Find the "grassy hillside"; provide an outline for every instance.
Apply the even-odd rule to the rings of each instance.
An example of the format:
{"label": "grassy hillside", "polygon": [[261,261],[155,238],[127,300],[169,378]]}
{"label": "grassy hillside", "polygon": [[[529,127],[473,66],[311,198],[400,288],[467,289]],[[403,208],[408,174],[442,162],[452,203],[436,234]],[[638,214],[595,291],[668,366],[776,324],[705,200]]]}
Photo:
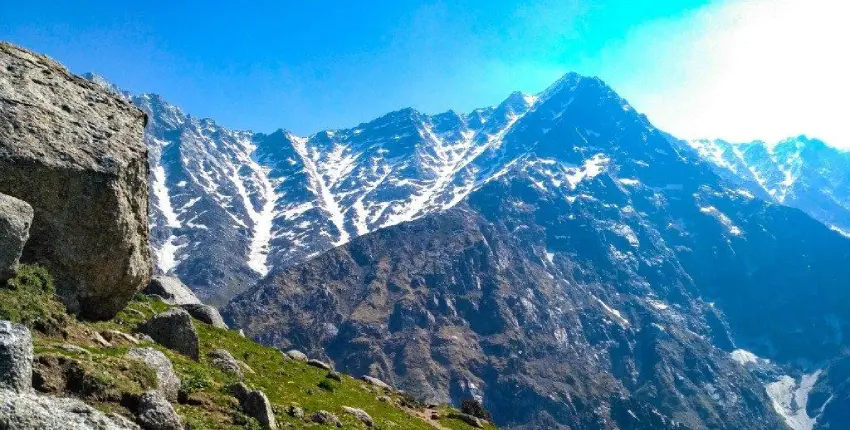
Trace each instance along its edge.
{"label": "grassy hillside", "polygon": [[[467,423],[446,417],[454,410],[444,407],[429,409],[397,392],[384,391],[343,374],[340,381],[326,377],[328,372],[288,358],[275,349],[258,345],[235,332],[215,328],[195,320],[201,342],[201,361],[196,362],[151,342],[143,342],[139,345],[159,349],[170,358],[182,383],[180,400],[175,406],[183,421],[195,429],[229,429],[260,428],[259,423],[241,413],[237,402],[226,387],[240,379],[210,366],[206,352],[223,348],[245,364],[243,382],[266,393],[273,406],[280,428],[317,427],[308,420],[313,411],[325,410],[335,414],[346,428],[363,428],[364,424],[342,411],[344,406],[362,409],[370,415],[379,429],[472,429]],[[170,307],[161,301],[138,296],[113,320],[102,322],[82,322],[67,314],[61,303],[55,298],[52,280],[42,268],[24,265],[13,279],[0,289],[0,318],[26,324],[33,332],[36,355],[34,384],[42,392],[80,397],[101,410],[131,416],[125,405],[130,394],[137,394],[156,386],[156,373],[139,362],[126,357],[127,349],[137,346],[114,332],[133,334],[138,325]],[[289,412],[291,405],[303,408],[306,418],[293,417]],[[55,382],[71,374],[75,383],[62,384]]]}

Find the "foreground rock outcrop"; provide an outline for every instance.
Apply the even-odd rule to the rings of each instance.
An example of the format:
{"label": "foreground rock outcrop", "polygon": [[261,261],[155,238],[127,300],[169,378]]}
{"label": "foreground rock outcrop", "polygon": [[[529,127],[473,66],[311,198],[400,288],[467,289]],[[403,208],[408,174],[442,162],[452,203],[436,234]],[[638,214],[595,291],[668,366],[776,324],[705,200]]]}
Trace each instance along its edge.
{"label": "foreground rock outcrop", "polygon": [[0,43],[0,192],[22,199],[32,206],[35,214],[22,261],[42,263],[56,277],[60,296],[69,308],[87,318],[102,319],[111,317],[121,310],[133,295],[147,284],[151,273],[151,260],[148,244],[148,224],[147,151],[142,138],[146,118],[143,112],[124,100],[71,73],[52,59],[6,43]]}
{"label": "foreground rock outcrop", "polygon": [[31,391],[32,378],[33,342],[28,329],[20,324],[15,324],[8,321],[0,321],[0,388],[20,392]]}
{"label": "foreground rock outcrop", "polygon": [[54,397],[38,395],[33,392],[33,347],[32,336],[25,326],[7,321],[0,321],[0,429],[67,429],[71,430],[96,429],[108,430],[139,429],[137,426],[120,417],[110,417],[76,399]]}
{"label": "foreground rock outcrop", "polygon": [[29,236],[29,230],[33,217],[33,211],[31,206],[22,200],[0,193],[0,281],[10,278],[16,269],[24,246]]}
{"label": "foreground rock outcrop", "polygon": [[84,430],[94,429],[105,430],[139,430],[138,426],[119,416],[108,416],[77,399],[43,396],[30,393],[22,394],[0,389],[0,402],[3,406],[0,410],[0,428],[7,429],[51,429]]}

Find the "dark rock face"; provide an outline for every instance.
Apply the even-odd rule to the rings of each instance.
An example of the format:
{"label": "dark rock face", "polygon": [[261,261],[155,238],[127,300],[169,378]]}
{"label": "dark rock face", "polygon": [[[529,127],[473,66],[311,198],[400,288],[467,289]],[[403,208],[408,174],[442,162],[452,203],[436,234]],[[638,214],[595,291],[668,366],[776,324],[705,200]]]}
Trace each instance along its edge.
{"label": "dark rock face", "polygon": [[197,361],[199,360],[199,350],[200,350],[198,333],[193,324],[190,314],[182,309],[172,309],[156,315],[140,327],[140,330],[154,339],[157,343]]}
{"label": "dark rock face", "polygon": [[35,214],[22,261],[44,264],[57,279],[60,296],[69,308],[88,318],[109,318],[122,309],[128,300],[148,282],[151,272],[147,217],[147,150],[142,139],[145,117],[144,113],[127,102],[70,73],[55,61],[5,43],[0,44],[0,192],[22,199],[33,207]]}
{"label": "dark rock face", "polygon": [[[498,424],[514,428],[633,429],[681,428],[774,429],[785,425],[765,387],[785,377],[794,379],[815,370],[799,363],[822,363],[840,356],[850,320],[849,278],[850,242],[797,210],[770,204],[733,190],[691,151],[677,146],[599,80],[569,75],[539,96],[532,108],[515,122],[496,151],[482,153],[498,171],[454,208],[359,237],[299,266],[278,272],[234,300],[222,313],[254,339],[283,349],[297,348],[316,358],[332,360],[342,372],[373,375],[427,400],[459,402],[468,397],[481,398]],[[776,366],[767,374],[740,363],[744,348]]]}
{"label": "dark rock face", "polygon": [[25,244],[29,237],[29,230],[33,217],[33,211],[31,206],[22,200],[0,193],[0,283],[13,276],[18,264]]}
{"label": "dark rock face", "polygon": [[29,331],[25,326],[7,321],[0,321],[0,389],[22,392],[31,391],[32,381],[32,372],[33,350],[32,338]]}

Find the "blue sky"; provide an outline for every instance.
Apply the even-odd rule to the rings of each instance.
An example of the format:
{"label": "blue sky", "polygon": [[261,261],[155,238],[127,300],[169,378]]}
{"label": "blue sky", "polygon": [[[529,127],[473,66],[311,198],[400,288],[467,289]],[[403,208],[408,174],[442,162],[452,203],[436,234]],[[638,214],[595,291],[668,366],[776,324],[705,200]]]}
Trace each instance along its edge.
{"label": "blue sky", "polygon": [[[825,26],[818,21],[836,14],[833,0],[695,0],[645,1],[640,0],[412,1],[317,1],[246,3],[185,1],[179,2],[7,2],[0,11],[0,38],[48,54],[78,73],[94,71],[132,92],[156,92],[194,115],[211,117],[229,127],[267,132],[283,126],[300,134],[356,125],[392,110],[412,106],[431,114],[451,109],[462,111],[497,103],[513,90],[537,93],[568,70],[600,76],[660,126],[684,137],[724,137],[735,141],[753,138],[775,139],[802,132],[842,143],[847,137],[835,123],[839,117],[820,114],[808,121],[787,121],[797,112],[775,107],[789,100],[776,98],[763,84],[747,62],[754,52],[763,53],[774,32],[786,34],[804,20],[800,33]],[[781,53],[760,59],[757,69],[770,75],[795,53]],[[818,74],[794,68],[795,75],[775,77],[813,79]],[[802,89],[791,104],[814,105]],[[820,58],[805,58],[809,68],[817,68]],[[843,92],[838,71],[829,76]],[[843,33],[815,35],[823,39],[842,37]],[[799,44],[803,55],[815,41]],[[739,82],[742,75],[753,82]],[[752,51],[738,52],[743,45]]]}

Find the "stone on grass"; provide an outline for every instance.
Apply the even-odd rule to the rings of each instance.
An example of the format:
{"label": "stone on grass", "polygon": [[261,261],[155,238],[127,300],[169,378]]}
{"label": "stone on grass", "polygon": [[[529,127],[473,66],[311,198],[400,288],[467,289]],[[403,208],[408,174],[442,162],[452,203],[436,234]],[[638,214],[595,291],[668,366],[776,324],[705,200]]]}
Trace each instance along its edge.
{"label": "stone on grass", "polygon": [[392,390],[392,387],[388,384],[381,380],[377,378],[373,377],[366,375],[368,376],[363,376],[362,379],[363,380],[376,387],[388,390]]}
{"label": "stone on grass", "polygon": [[374,422],[371,416],[367,413],[361,409],[349,407],[344,405],[342,408],[344,412],[353,416],[363,423],[367,427],[373,427]]}
{"label": "stone on grass", "polygon": [[308,359],[307,355],[302,352],[298,350],[293,349],[286,352],[286,355],[290,358],[297,361],[307,361]]}
{"label": "stone on grass", "polygon": [[157,390],[163,394],[168,401],[176,401],[178,397],[181,381],[175,372],[171,360],[162,352],[153,348],[135,348],[128,350],[127,355],[131,358],[142,362],[155,371],[157,378]]}
{"label": "stone on grass", "polygon": [[238,383],[230,386],[229,388],[231,392],[238,400],[243,411],[247,416],[257,419],[264,428],[269,429],[277,429],[276,420],[270,403],[267,397],[263,392],[256,390],[252,390],[242,383]]}
{"label": "stone on grass", "polygon": [[342,423],[337,417],[337,416],[327,411],[323,410],[319,410],[311,415],[311,420],[315,423],[323,425],[334,425],[338,427],[342,427]]}
{"label": "stone on grass", "polygon": [[152,278],[144,291],[146,295],[159,297],[168,304],[177,306],[191,304],[201,304],[201,302],[189,288],[178,278],[170,276],[158,275]]}
{"label": "stone on grass", "polygon": [[180,418],[173,407],[163,395],[157,391],[149,391],[138,397],[135,409],[138,422],[144,430],[182,430],[183,428]]}
{"label": "stone on grass", "polygon": [[192,322],[191,316],[183,309],[176,308],[161,313],[154,316],[140,327],[140,331],[148,335],[157,343],[197,361],[199,360],[199,350],[200,350],[198,333]]}
{"label": "stone on grass", "polygon": [[299,419],[303,419],[305,414],[303,408],[297,405],[290,405],[287,409],[286,411],[288,415],[294,418]]}
{"label": "stone on grass", "polygon": [[480,419],[474,416],[462,413],[456,412],[451,412],[447,415],[448,418],[460,420],[469,425],[476,428],[482,428],[484,427]]}
{"label": "stone on grass", "polygon": [[234,358],[227,350],[221,349],[218,349],[211,351],[207,354],[211,359],[210,366],[218,369],[224,372],[240,378],[244,377],[243,369],[240,365],[239,361]]}
{"label": "stone on grass", "polygon": [[209,305],[198,303],[188,304],[180,305],[181,308],[186,310],[191,316],[200,321],[217,328],[228,329],[228,327],[217,309]]}
{"label": "stone on grass", "polygon": [[321,369],[326,370],[332,370],[332,366],[322,361],[314,359],[309,359],[307,362],[308,365]]}

